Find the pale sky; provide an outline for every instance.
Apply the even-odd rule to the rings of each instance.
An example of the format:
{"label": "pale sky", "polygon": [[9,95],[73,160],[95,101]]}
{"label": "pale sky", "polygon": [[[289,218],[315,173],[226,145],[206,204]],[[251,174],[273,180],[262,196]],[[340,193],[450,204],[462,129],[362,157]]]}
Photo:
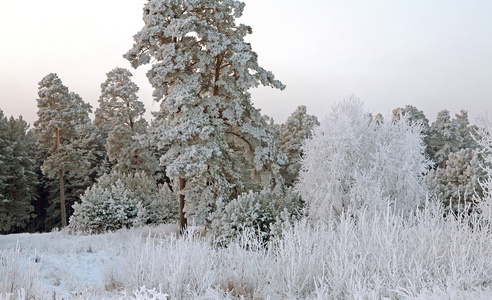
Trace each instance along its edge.
{"label": "pale sky", "polygon": [[[306,105],[310,113],[322,118],[327,115],[334,103],[353,94],[361,99],[369,112],[387,114],[397,107],[411,104],[424,111],[428,119],[434,120],[438,110],[447,109],[454,115],[461,109],[468,110],[472,122],[477,115],[492,111],[492,1],[486,0],[371,0],[245,0],[246,6],[243,18],[239,21],[253,27],[253,33],[248,39],[259,56],[260,65],[275,74],[287,87],[284,91],[261,88],[252,91],[254,105],[281,123],[300,105]],[[133,37],[143,25],[142,10],[145,0],[21,0],[0,0],[0,107],[6,115],[22,115],[30,124],[36,120],[38,82],[49,73],[57,73],[66,86],[96,108],[101,84],[110,70],[117,66],[128,68],[134,75],[134,80],[140,88],[139,98],[145,103],[148,112],[158,110],[158,105],[152,101],[152,90],[145,76],[147,68],[132,69],[130,65],[122,56],[133,45]]]}

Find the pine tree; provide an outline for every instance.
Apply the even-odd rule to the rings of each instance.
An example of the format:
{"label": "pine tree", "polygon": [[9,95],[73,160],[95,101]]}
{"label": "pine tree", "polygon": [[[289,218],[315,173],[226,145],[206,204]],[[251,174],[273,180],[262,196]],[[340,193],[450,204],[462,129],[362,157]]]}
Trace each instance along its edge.
{"label": "pine tree", "polygon": [[434,121],[432,124],[429,131],[429,150],[430,158],[436,163],[436,167],[440,167],[445,168],[446,164],[446,160],[449,154],[456,152],[460,149],[462,142],[457,122],[452,121],[448,110],[443,110],[438,113],[435,123]]}
{"label": "pine tree", "polygon": [[463,212],[469,213],[474,209],[476,204],[475,197],[483,198],[483,190],[479,183],[485,180],[486,173],[482,168],[483,164],[483,160],[477,151],[467,148],[463,148],[457,152],[449,154],[445,168],[439,167],[429,173],[427,177],[428,187],[443,204],[446,209],[454,213]]}
{"label": "pine tree", "polygon": [[[8,125],[6,117],[3,115],[3,111],[0,109],[0,203],[4,205],[7,201],[7,198],[4,192],[7,186],[6,182],[9,175],[7,169],[8,164],[7,163],[8,158],[7,151],[9,147],[8,132]],[[7,210],[2,207],[2,215],[7,215]]]}
{"label": "pine tree", "polygon": [[242,15],[244,3],[233,0],[220,1],[200,0],[149,0],[144,7],[144,28],[135,35],[135,43],[125,56],[135,68],[149,63],[152,58],[155,62],[147,75],[154,90],[154,100],[161,102],[159,122],[152,134],[159,148],[170,147],[161,159],[169,178],[178,183],[179,191],[181,228],[186,227],[186,220],[184,216],[185,194],[187,215],[202,220],[213,208],[215,199],[220,197],[228,201],[244,191],[244,170],[249,170],[260,186],[276,186],[279,181],[277,162],[284,159],[258,110],[253,107],[248,89],[262,85],[283,89],[284,85],[275,79],[272,73],[258,66],[257,55],[244,40],[245,36],[251,33],[251,28],[242,24],[237,25],[235,20]]}
{"label": "pine tree", "polygon": [[400,120],[402,116],[404,116],[408,122],[412,123],[412,124],[416,123],[420,123],[421,124],[423,129],[423,133],[427,132],[429,129],[429,120],[428,120],[423,112],[414,106],[410,105],[406,105],[403,109],[399,107],[393,110],[393,122]]}
{"label": "pine tree", "polygon": [[149,174],[155,173],[157,161],[152,155],[151,151],[143,147],[135,137],[146,133],[148,125],[143,116],[145,109],[143,104],[137,97],[138,87],[135,83],[131,81],[132,74],[126,69],[122,68],[116,68],[107,73],[107,79],[101,86],[101,95],[99,99],[99,107],[95,113],[95,123],[100,129],[103,134],[103,137],[107,137],[106,147],[109,160],[114,164],[114,168],[121,172],[145,171]]}
{"label": "pine tree", "polygon": [[74,204],[74,213],[70,219],[70,228],[76,231],[88,231],[97,232],[149,224],[157,224],[176,221],[177,209],[177,203],[167,184],[161,185],[157,185],[154,179],[143,172],[138,172],[130,174],[124,174],[113,171],[109,174],[105,174],[99,178],[93,186],[87,189],[81,197],[82,202]]}
{"label": "pine tree", "polygon": [[316,116],[307,114],[307,110],[305,106],[299,106],[288,118],[285,123],[280,126],[280,141],[279,145],[281,150],[287,157],[287,162],[286,166],[282,168],[282,173],[286,181],[286,184],[292,186],[298,177],[300,166],[300,160],[302,156],[302,150],[301,146],[304,141],[312,136],[312,132],[315,127],[320,125]]}
{"label": "pine tree", "polygon": [[477,127],[470,125],[468,117],[468,112],[465,110],[461,110],[459,114],[455,114],[455,118],[454,120],[457,124],[457,128],[459,133],[461,142],[460,149],[464,149],[468,148],[474,150],[480,147],[476,141],[474,136],[477,132]]}
{"label": "pine tree", "polygon": [[483,180],[484,172],[479,165],[483,163],[482,158],[479,152],[479,146],[472,134],[476,134],[476,127],[469,125],[468,114],[465,110],[461,110],[460,114],[455,114],[455,119],[451,119],[447,110],[439,112],[437,119],[430,128],[429,143],[430,154],[436,163],[434,170],[429,173],[427,181],[431,190],[440,201],[442,201],[445,207],[454,213],[461,212],[466,208],[470,211],[474,209],[475,204],[474,197],[482,197],[482,189],[478,181]]}
{"label": "pine tree", "polygon": [[16,119],[12,117],[9,119],[3,116],[3,112],[0,109],[0,207],[0,233],[8,233],[18,231],[24,229],[32,215],[33,207],[31,203],[35,201],[37,197],[36,189],[37,179],[34,170],[35,166],[33,154],[34,150],[34,142],[28,134],[28,125],[22,118]]}
{"label": "pine tree", "polygon": [[263,118],[267,124],[267,127],[270,132],[274,135],[277,141],[280,141],[280,124],[275,123],[274,119],[271,117],[267,115],[263,115]]}
{"label": "pine tree", "polygon": [[90,111],[90,105],[84,103],[78,95],[69,91],[62,83],[56,74],[50,73],[39,82],[38,119],[34,124],[39,137],[37,143],[40,148],[48,149],[47,152],[48,156],[41,168],[43,172],[51,178],[58,178],[59,182],[59,195],[61,210],[61,217],[62,227],[66,227],[67,219],[65,197],[65,182],[64,177],[66,172],[72,175],[86,172],[88,165],[84,157],[77,144],[73,142],[77,136],[77,128],[82,125],[90,121],[88,114]]}

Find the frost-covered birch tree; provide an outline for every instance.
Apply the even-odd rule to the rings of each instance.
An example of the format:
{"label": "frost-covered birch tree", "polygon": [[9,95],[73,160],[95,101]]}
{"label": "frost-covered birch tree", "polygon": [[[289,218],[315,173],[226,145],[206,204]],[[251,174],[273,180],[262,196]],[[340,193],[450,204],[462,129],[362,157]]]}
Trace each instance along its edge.
{"label": "frost-covered birch tree", "polygon": [[478,207],[482,214],[485,220],[487,220],[490,224],[492,221],[492,119],[488,116],[482,116],[479,121],[479,125],[477,129],[479,138],[477,141],[481,148],[480,153],[484,159],[484,163],[482,167],[486,174],[485,179],[480,182],[481,187],[483,191],[483,196],[481,199],[477,197],[475,200],[478,202]]}
{"label": "frost-covered birch tree", "polygon": [[404,116],[406,120],[412,124],[420,124],[421,128],[422,128],[421,133],[423,137],[424,144],[426,145],[426,153],[429,159],[431,156],[431,150],[429,144],[429,140],[430,128],[429,121],[425,115],[423,111],[420,110],[416,107],[412,105],[405,105],[405,108],[398,107],[392,111],[393,114],[392,119],[394,123],[401,119],[402,116]]}
{"label": "frost-covered birch tree", "polygon": [[302,198],[308,205],[310,218],[319,219],[331,218],[364,207],[370,210],[385,210],[389,207],[394,212],[408,213],[420,205],[426,194],[424,175],[427,171],[429,163],[425,158],[420,126],[409,122],[402,118],[394,122],[377,123],[363,110],[361,101],[356,98],[351,98],[337,104],[319,127],[315,128],[313,136],[303,146],[304,155],[301,160],[301,169],[297,186]]}
{"label": "frost-covered birch tree", "polygon": [[39,97],[37,101],[38,109],[38,119],[34,124],[36,131],[39,136],[37,143],[39,148],[47,149],[48,156],[41,167],[42,171],[50,177],[59,179],[61,213],[62,225],[64,228],[67,224],[67,219],[65,199],[64,174],[67,172],[74,174],[85,172],[88,166],[83,153],[73,141],[77,136],[77,127],[90,121],[88,114],[91,108],[89,104],[83,102],[79,95],[69,91],[56,74],[50,73],[39,82],[39,89],[38,93]]}
{"label": "frost-covered birch tree", "polygon": [[107,139],[106,146],[109,160],[113,163],[116,170],[123,173],[143,171],[151,175],[156,169],[158,163],[149,150],[141,146],[139,142],[134,137],[137,135],[146,133],[148,125],[143,116],[145,112],[144,104],[138,100],[137,93],[139,89],[137,85],[131,80],[132,75],[131,72],[123,68],[116,68],[107,73],[107,78],[105,82],[101,84],[101,95],[99,99],[99,107],[95,113],[95,123],[101,130]]}
{"label": "frost-covered birch tree", "polygon": [[243,14],[244,2],[233,0],[218,1],[210,0],[149,0],[144,7],[144,27],[135,35],[133,47],[124,55],[135,68],[152,62],[152,66],[147,75],[154,90],[153,95],[155,100],[161,102],[159,116],[152,135],[159,148],[170,148],[161,158],[161,164],[165,165],[168,176],[179,183],[179,194],[181,227],[186,226],[183,211],[200,223],[213,208],[216,198],[232,199],[244,191],[244,169],[248,171],[260,186],[274,187],[278,182],[278,163],[284,159],[258,110],[253,107],[248,89],[261,85],[281,89],[285,86],[275,79],[273,74],[258,65],[257,55],[243,38],[252,31],[250,27],[235,22]]}

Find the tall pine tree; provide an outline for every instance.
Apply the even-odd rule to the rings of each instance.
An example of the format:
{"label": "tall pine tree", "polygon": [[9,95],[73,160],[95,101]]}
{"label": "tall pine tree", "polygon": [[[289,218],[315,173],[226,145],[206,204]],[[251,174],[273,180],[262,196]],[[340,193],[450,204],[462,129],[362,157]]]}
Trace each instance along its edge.
{"label": "tall pine tree", "polygon": [[253,107],[248,89],[262,85],[282,89],[284,85],[275,79],[272,73],[258,66],[257,55],[243,38],[252,31],[250,27],[235,22],[242,15],[244,3],[233,0],[218,1],[206,0],[149,0],[145,5],[143,18],[145,25],[134,37],[135,43],[125,56],[135,68],[155,61],[147,75],[154,89],[153,98],[161,103],[159,123],[152,134],[160,148],[170,147],[165,155],[161,157],[161,163],[166,165],[167,175],[179,184],[179,192],[181,228],[187,226],[184,214],[185,197],[187,214],[201,220],[213,209],[215,199],[219,197],[228,200],[235,197],[244,191],[244,169],[249,170],[252,177],[257,179],[259,185],[274,187],[279,180],[277,162],[284,159],[258,110]]}
{"label": "tall pine tree", "polygon": [[114,164],[114,168],[123,173],[143,171],[151,175],[155,172],[158,162],[152,155],[151,151],[141,145],[135,137],[146,133],[148,125],[143,116],[145,109],[143,103],[139,101],[137,96],[138,88],[136,84],[131,81],[132,74],[127,69],[121,68],[116,68],[107,73],[107,79],[101,86],[101,95],[99,99],[99,107],[95,113],[95,123],[107,138],[106,147],[109,160]]}
{"label": "tall pine tree", "polygon": [[90,105],[84,103],[78,95],[69,91],[55,73],[50,73],[39,82],[38,101],[38,119],[34,124],[39,137],[37,142],[38,147],[46,149],[48,156],[41,168],[44,174],[47,174],[51,178],[57,178],[59,183],[61,214],[61,223],[64,228],[67,224],[67,219],[65,197],[65,182],[64,178],[66,171],[73,175],[86,171],[88,167],[87,162],[84,158],[83,153],[74,141],[77,136],[77,128],[83,124],[90,122],[88,115],[90,111]]}

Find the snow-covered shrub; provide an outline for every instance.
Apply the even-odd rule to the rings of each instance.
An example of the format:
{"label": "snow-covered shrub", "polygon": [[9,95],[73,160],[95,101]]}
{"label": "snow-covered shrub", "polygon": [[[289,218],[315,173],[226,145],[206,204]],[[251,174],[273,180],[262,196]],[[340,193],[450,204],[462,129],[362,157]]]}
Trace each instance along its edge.
{"label": "snow-covered shrub", "polygon": [[70,226],[76,230],[98,232],[119,229],[125,227],[131,227],[138,212],[137,206],[138,202],[129,192],[119,179],[107,188],[96,184],[88,190],[85,194],[81,196],[82,202],[79,204],[74,204],[74,213],[70,220]]}
{"label": "snow-covered shrub", "polygon": [[336,104],[321,126],[314,129],[313,137],[305,142],[303,147],[304,155],[301,161],[300,181],[297,185],[298,191],[309,207],[308,211],[311,218],[316,219],[330,218],[363,207],[372,210],[385,210],[389,208],[395,212],[407,214],[420,205],[426,194],[426,188],[424,179],[429,163],[425,158],[420,125],[407,122],[404,116],[393,122],[374,122],[368,113],[363,110],[361,101],[353,97]]}
{"label": "snow-covered shrub", "polygon": [[177,202],[175,197],[166,184],[159,186],[148,176],[143,173],[129,174],[126,175],[118,173],[107,174],[98,179],[98,182],[88,189],[81,197],[82,202],[74,204],[74,213],[70,219],[70,229],[77,231],[83,231],[98,232],[130,227],[137,225],[154,224],[169,222],[176,220],[177,208]]}
{"label": "snow-covered shrub", "polygon": [[210,219],[211,223],[210,227],[210,231],[215,238],[217,243],[223,245],[229,242],[243,232],[246,228],[254,230],[255,234],[264,241],[270,240],[271,235],[280,234],[283,226],[299,219],[302,214],[302,202],[299,196],[290,189],[286,189],[285,193],[279,196],[268,190],[263,190],[259,192],[250,191],[246,193],[240,194],[237,198],[226,204],[220,199],[216,202],[217,208],[211,215]]}

